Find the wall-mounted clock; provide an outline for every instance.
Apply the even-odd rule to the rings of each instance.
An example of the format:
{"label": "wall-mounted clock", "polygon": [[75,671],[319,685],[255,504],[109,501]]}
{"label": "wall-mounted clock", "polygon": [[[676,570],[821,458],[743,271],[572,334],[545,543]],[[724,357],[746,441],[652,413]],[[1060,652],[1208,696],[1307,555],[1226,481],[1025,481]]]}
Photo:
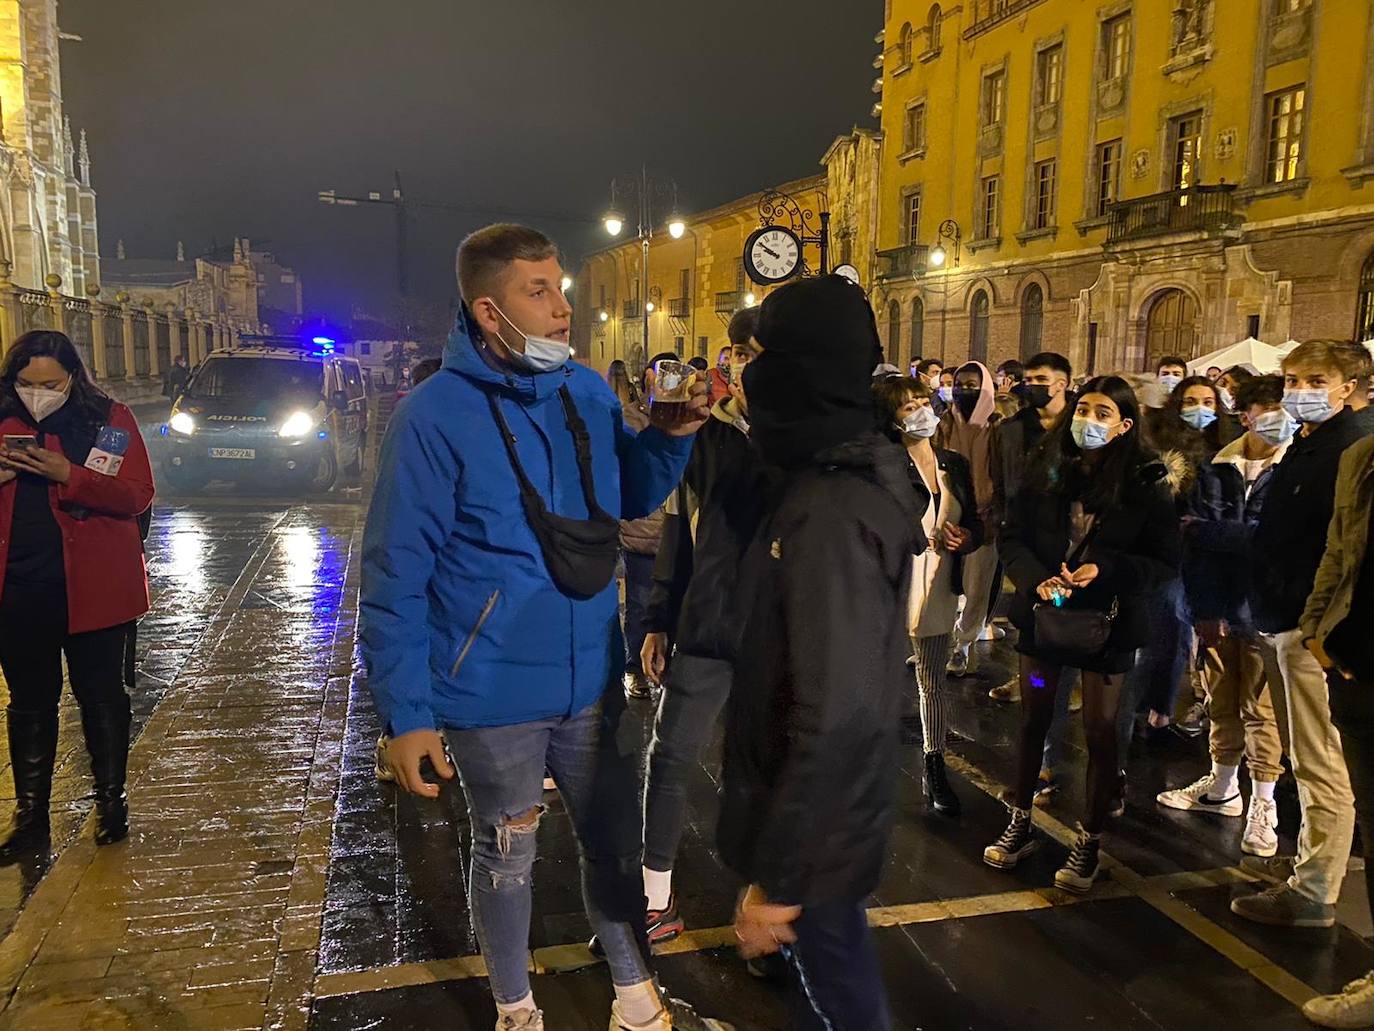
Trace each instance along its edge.
{"label": "wall-mounted clock", "polygon": [[861,285],[859,272],[856,267],[851,264],[843,264],[838,266],[833,270],[833,274],[838,275],[857,286]]}
{"label": "wall-mounted clock", "polygon": [[800,272],[802,265],[802,244],[800,238],[791,230],[781,226],[764,226],[753,232],[746,241],[743,258],[748,275],[756,283],[763,285],[778,283],[790,279]]}

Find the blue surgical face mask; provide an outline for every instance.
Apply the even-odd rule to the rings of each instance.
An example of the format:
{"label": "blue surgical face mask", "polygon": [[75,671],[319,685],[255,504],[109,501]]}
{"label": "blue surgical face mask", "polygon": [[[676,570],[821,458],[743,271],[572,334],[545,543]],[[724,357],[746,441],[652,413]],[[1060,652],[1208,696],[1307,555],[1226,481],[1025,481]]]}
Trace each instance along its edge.
{"label": "blue surgical face mask", "polygon": [[940,386],[937,390],[937,394],[940,399],[947,403],[952,403],[954,399],[954,390],[953,386]]}
{"label": "blue surgical face mask", "polygon": [[1291,440],[1300,425],[1284,408],[1271,411],[1267,411],[1255,418],[1251,427],[1254,433],[1270,445],[1279,446]]}
{"label": "blue surgical face mask", "polygon": [[901,431],[906,437],[914,439],[928,439],[934,435],[939,425],[939,418],[930,406],[923,406],[906,416],[898,426]]}
{"label": "blue surgical face mask", "polygon": [[1290,388],[1285,391],[1282,403],[1285,410],[1300,423],[1316,424],[1325,422],[1336,414],[1340,409],[1331,404],[1329,393],[1323,388]]}
{"label": "blue surgical face mask", "polygon": [[1105,423],[1097,422],[1081,416],[1074,416],[1071,422],[1071,435],[1076,445],[1081,449],[1087,451],[1100,449],[1109,443],[1111,439],[1110,434],[1111,426]]}
{"label": "blue surgical face mask", "polygon": [[1217,412],[1213,409],[1200,405],[1182,409],[1180,413],[1182,420],[1194,429],[1201,431],[1213,424],[1218,418]]}
{"label": "blue surgical face mask", "polygon": [[553,339],[535,336],[520,331],[504,312],[492,301],[492,305],[505,321],[521,333],[525,343],[524,354],[519,353],[509,346],[502,335],[502,341],[510,352],[511,360],[534,373],[541,373],[555,371],[565,365],[570,356],[570,344]]}
{"label": "blue surgical face mask", "polygon": [[1159,384],[1168,392],[1172,392],[1178,385],[1182,381],[1182,377],[1176,374],[1160,374],[1157,378]]}

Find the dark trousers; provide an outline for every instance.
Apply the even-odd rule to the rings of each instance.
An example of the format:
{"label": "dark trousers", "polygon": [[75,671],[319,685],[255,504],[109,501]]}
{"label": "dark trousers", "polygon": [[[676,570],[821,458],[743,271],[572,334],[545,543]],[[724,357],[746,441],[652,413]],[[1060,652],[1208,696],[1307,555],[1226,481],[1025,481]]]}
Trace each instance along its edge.
{"label": "dark trousers", "polygon": [[125,624],[86,633],[68,634],[67,598],[61,588],[54,590],[28,590],[7,583],[0,601],[0,664],[9,688],[11,708],[38,711],[56,710],[62,693],[64,654],[73,694],[82,706],[120,703],[125,700],[124,659],[130,625]]}
{"label": "dark trousers", "polygon": [[653,584],[654,555],[622,551],[625,574],[625,595],[624,634],[626,650],[625,672],[642,672],[641,652],[646,634],[647,611]]}
{"label": "dark trousers", "polygon": [[712,733],[730,692],[734,666],[729,661],[679,654],[672,659],[657,714],[649,752],[645,804],[644,865],[653,871],[671,871],[687,819],[687,788],[690,777]]}
{"label": "dark trousers", "polygon": [[1374,915],[1374,682],[1345,679],[1337,674],[1327,673],[1331,719],[1339,732],[1354,799],[1365,859],[1365,878],[1371,914]]}
{"label": "dark trousers", "polygon": [[787,950],[794,981],[795,1003],[791,1027],[795,1031],[891,1031],[892,1021],[881,970],[862,902],[842,901],[805,908],[795,925],[798,941]]}

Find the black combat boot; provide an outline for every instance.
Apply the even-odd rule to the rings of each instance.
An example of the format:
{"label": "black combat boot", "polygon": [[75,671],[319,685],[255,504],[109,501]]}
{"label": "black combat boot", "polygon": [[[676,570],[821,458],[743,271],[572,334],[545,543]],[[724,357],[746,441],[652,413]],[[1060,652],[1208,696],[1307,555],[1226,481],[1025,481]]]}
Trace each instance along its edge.
{"label": "black combat boot", "polygon": [[924,757],[925,774],[924,781],[927,801],[936,811],[945,816],[958,816],[961,812],[961,804],[947,777],[943,754],[939,752],[927,752]]}
{"label": "black combat boot", "polygon": [[58,730],[58,710],[28,710],[11,707],[7,708],[7,732],[16,797],[16,807],[12,831],[0,845],[0,864],[10,864],[19,860],[45,856],[50,849],[50,831],[49,808]]}
{"label": "black combat boot", "polygon": [[82,724],[91,761],[97,814],[96,843],[100,845],[112,844],[127,838],[129,815],[125,787],[131,720],[130,706],[127,697],[116,703],[81,705]]}

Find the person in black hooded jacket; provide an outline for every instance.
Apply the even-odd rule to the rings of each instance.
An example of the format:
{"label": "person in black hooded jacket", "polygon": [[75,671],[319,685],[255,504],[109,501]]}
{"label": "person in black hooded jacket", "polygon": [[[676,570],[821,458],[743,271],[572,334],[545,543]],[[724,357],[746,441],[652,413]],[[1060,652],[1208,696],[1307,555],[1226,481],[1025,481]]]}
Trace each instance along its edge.
{"label": "person in black hooded jacket", "polygon": [[[1120,786],[1116,721],[1125,681],[1137,650],[1149,640],[1148,598],[1177,577],[1180,558],[1179,517],[1160,462],[1141,444],[1141,410],[1130,386],[1118,376],[1091,379],[1078,394],[1072,419],[1059,421],[1039,448],[1020,492],[1009,506],[999,542],[1001,558],[1016,589],[1009,614],[1017,630],[1023,691],[1020,743],[1009,827],[983,852],[986,864],[1010,870],[1039,845],[1031,829],[1031,808],[1045,740],[1065,667],[1082,671],[1084,721],[1089,753],[1088,805],[1074,849],[1054,880],[1060,889],[1085,894],[1098,873],[1101,831]],[[1050,641],[1050,632],[1093,613],[1107,614],[1107,635],[1102,646],[1090,652],[1070,640]],[[1082,638],[1082,627],[1059,635]]]}
{"label": "person in black hooded jacket", "polygon": [[874,316],[862,291],[837,275],[789,283],[764,301],[756,335],[763,351],[744,372],[753,439],[774,474],[763,519],[739,574],[742,630],[727,718],[719,843],[724,862],[749,882],[736,914],[736,934],[747,957],[785,950],[797,983],[795,1027],[887,1031],[892,1025],[878,963],[865,919],[864,900],[878,883],[894,811],[898,772],[898,719],[904,687],[911,555],[925,546],[903,449],[876,431],[869,376],[881,359]]}

